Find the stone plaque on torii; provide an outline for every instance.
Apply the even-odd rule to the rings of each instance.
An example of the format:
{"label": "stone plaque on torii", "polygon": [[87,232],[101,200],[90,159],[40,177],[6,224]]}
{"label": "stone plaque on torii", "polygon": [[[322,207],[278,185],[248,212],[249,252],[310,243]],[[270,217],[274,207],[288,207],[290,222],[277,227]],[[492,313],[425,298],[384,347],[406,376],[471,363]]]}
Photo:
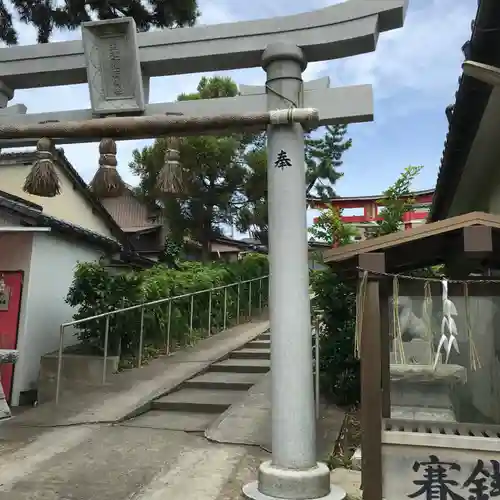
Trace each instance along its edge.
{"label": "stone plaque on torii", "polygon": [[[317,499],[342,500],[346,492],[331,483],[327,465],[317,462],[312,360],[303,127],[313,120],[321,124],[348,123],[371,120],[373,114],[371,86],[327,89],[322,79],[304,88],[302,73],[308,63],[346,57],[374,50],[380,32],[403,26],[407,0],[349,0],[314,12],[273,19],[134,34],[129,20],[114,21],[120,28],[119,41],[109,35],[112,23],[107,20],[83,25],[85,42],[63,42],[35,46],[0,49],[0,77],[7,100],[13,89],[81,83],[95,84],[91,110],[33,115],[19,113],[23,105],[0,112],[0,148],[15,144],[11,139],[48,137],[59,142],[78,142],[106,137],[129,137],[181,135],[185,133],[211,134],[256,125],[261,129],[267,127],[269,226],[272,416],[272,460],[260,464],[258,480],[243,487],[244,496],[257,500],[285,499],[294,500]],[[241,87],[245,94],[238,97],[152,105],[147,104],[148,77],[260,66],[267,72],[265,88]],[[376,484],[368,477],[363,477],[364,500],[381,500]],[[139,48],[130,54],[126,67],[119,59],[120,52],[134,48],[134,36]],[[101,154],[106,168],[112,168],[109,157],[117,152],[113,146]],[[97,39],[98,55],[90,55]],[[99,75],[87,63],[91,58]],[[168,114],[181,115],[169,119]],[[129,81],[122,81],[124,72]]]}

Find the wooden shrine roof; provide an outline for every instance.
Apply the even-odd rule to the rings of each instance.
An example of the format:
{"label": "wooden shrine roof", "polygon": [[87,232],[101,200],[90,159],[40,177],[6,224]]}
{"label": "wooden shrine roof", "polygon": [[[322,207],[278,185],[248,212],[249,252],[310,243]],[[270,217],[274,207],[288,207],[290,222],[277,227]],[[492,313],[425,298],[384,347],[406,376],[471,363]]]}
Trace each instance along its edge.
{"label": "wooden shrine roof", "polygon": [[[473,212],[468,214],[458,216],[436,222],[421,225],[412,229],[354,243],[325,251],[323,260],[330,266],[334,265],[341,270],[355,270],[358,264],[358,257],[362,254],[377,252],[384,252],[386,272],[395,273],[444,263],[450,258],[455,258],[467,252],[471,256],[482,257],[497,260],[500,265],[500,216],[481,212]],[[482,227],[486,229],[478,231],[465,229],[473,227]]]}

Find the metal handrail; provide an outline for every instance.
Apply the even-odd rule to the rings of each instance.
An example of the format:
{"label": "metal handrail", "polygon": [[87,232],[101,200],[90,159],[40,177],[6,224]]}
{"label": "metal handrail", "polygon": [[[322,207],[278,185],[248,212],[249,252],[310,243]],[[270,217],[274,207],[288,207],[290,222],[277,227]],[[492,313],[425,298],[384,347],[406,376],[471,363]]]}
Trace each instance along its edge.
{"label": "metal handrail", "polygon": [[321,316],[317,310],[313,315],[312,336],[314,340],[314,354],[313,358],[314,366],[314,384],[315,404],[315,408],[316,418],[319,418],[320,406],[320,377],[319,373],[320,363],[320,344],[319,339],[321,332]]}
{"label": "metal handrail", "polygon": [[[314,369],[314,384],[315,406],[315,410],[316,418],[319,418],[320,406],[320,378],[319,374],[320,362],[320,344],[319,339],[321,332],[321,327],[324,311],[317,308],[311,307],[311,312],[312,328],[311,330],[314,341],[314,355],[313,359]],[[314,292],[309,294],[309,297],[311,302],[311,306],[316,295]]]}
{"label": "metal handrail", "polygon": [[248,304],[249,318],[253,312],[252,291],[252,282],[259,282],[259,312],[262,312],[262,284],[264,280],[268,279],[269,275],[241,281],[175,296],[121,308],[85,318],[64,323],[60,325],[60,338],[59,342],[55,401],[57,405],[59,401],[65,328],[100,319],[106,318],[104,337],[102,384],[106,383],[108,351],[110,319],[113,315],[140,309],[141,313],[138,360],[137,367],[142,366],[142,352],[144,337],[144,312],[146,308],[168,303],[168,316],[166,346],[168,356],[170,352],[170,337],[172,309],[172,302],[180,299],[191,298],[190,303],[189,336],[191,337],[193,332],[194,300],[194,296],[209,293],[208,314],[208,335],[211,335],[212,292],[224,290],[224,309],[223,330],[227,325],[227,289],[237,286],[237,324],[239,324],[241,304],[240,297],[241,285],[249,283]]}

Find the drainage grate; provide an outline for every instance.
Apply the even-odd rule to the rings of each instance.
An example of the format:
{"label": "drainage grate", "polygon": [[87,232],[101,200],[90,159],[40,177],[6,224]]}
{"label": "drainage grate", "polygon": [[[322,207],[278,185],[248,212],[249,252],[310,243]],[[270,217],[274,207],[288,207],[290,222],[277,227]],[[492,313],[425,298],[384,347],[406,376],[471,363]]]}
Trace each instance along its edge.
{"label": "drainage grate", "polygon": [[384,430],[389,431],[410,432],[415,433],[434,434],[491,438],[500,439],[500,426],[494,425],[473,424],[429,421],[416,421],[393,419],[386,419],[384,422]]}

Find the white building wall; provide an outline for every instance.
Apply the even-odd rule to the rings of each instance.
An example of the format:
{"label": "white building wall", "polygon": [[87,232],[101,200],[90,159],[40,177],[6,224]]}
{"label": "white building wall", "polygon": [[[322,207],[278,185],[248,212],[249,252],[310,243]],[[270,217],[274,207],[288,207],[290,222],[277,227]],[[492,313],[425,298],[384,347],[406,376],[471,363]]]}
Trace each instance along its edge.
{"label": "white building wall", "polygon": [[[20,392],[36,388],[39,373],[40,359],[42,355],[57,350],[59,345],[59,328],[62,323],[71,321],[74,311],[65,301],[73,277],[76,264],[80,261],[85,262],[96,261],[105,253],[92,246],[62,238],[55,232],[34,234],[29,271],[29,286],[24,288],[23,302],[27,303],[24,329],[19,338],[20,359],[15,371],[12,401],[13,406],[18,405]],[[73,344],[77,341],[72,334],[73,330],[66,328],[65,346]]]}
{"label": "white building wall", "polygon": [[89,201],[77,190],[59,165],[55,165],[61,186],[61,194],[53,197],[40,197],[32,195],[23,191],[24,182],[31,169],[31,165],[24,165],[7,160],[0,160],[0,183],[2,191],[12,194],[42,206],[44,214],[53,216],[91,230],[108,237],[113,237],[108,225],[99,214],[95,213]]}

